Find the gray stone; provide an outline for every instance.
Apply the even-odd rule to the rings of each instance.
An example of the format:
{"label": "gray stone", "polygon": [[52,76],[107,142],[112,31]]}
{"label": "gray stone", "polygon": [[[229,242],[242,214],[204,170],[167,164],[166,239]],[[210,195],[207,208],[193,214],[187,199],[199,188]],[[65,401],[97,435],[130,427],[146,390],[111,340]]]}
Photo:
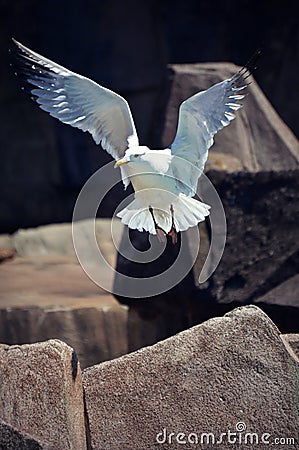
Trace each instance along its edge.
{"label": "gray stone", "polygon": [[286,334],[284,335],[283,336],[284,342],[291,347],[292,350],[295,354],[299,362],[299,335],[297,334]]}
{"label": "gray stone", "polygon": [[2,421],[0,423],[0,450],[52,450],[51,447],[46,444],[42,444],[30,436],[11,426]]}
{"label": "gray stone", "polygon": [[296,308],[299,308],[299,274],[296,274],[266,293],[266,294],[258,298],[256,301],[257,304],[262,303],[266,303],[274,305],[281,305],[288,306]]}
{"label": "gray stone", "polygon": [[[83,382],[89,426],[91,449],[128,450],[146,450],[157,447],[179,449],[183,445],[177,441],[199,440],[198,448],[212,448],[214,436],[219,440],[222,433],[238,433],[229,439],[238,438],[238,443],[228,442],[228,435],[222,437],[221,450],[246,448],[252,438],[252,447],[259,438],[257,448],[264,450],[270,446],[262,443],[262,437],[271,443],[275,439],[293,439],[282,447],[289,450],[298,448],[299,364],[283,343],[278,329],[259,308],[249,306],[236,309],[221,318],[214,318],[155,345],[117,359],[86,369],[83,374]],[[247,446],[245,439],[246,433],[257,433],[247,437]]]}
{"label": "gray stone", "polygon": [[0,303],[0,342],[11,344],[31,343],[54,338],[61,339],[75,349],[83,367],[90,365],[125,354],[128,350],[127,307],[119,305],[113,296],[102,289],[88,278],[78,263],[68,257],[40,256],[29,257],[18,257],[0,266],[0,282],[1,286]]}
{"label": "gray stone", "polygon": [[[225,250],[218,268],[212,277],[208,281],[208,285],[203,287],[200,293],[207,292],[217,303],[244,302],[252,302],[296,274],[299,260],[299,230],[297,225],[299,218],[299,203],[297,194],[299,186],[299,170],[295,171],[261,172],[254,174],[248,172],[228,174],[224,172],[214,171],[209,174],[220,196],[225,210],[227,223],[227,237]],[[283,296],[281,296],[281,304],[287,303]]]}
{"label": "gray stone", "polygon": [[[76,259],[72,235],[72,223],[66,223],[64,224],[55,224],[28,229],[21,229],[9,236],[6,235],[0,236],[0,248],[12,247],[16,250],[18,255],[23,257],[40,256],[46,255],[51,256],[66,256]],[[112,239],[111,231],[111,219],[102,219],[95,220],[95,229],[96,237],[99,243],[104,256],[110,264],[115,265],[116,259],[116,252],[115,245]],[[92,220],[82,220],[73,224],[74,230],[80,230],[80,236],[82,241],[82,246],[88,246],[88,234],[84,231],[90,227],[93,222]],[[121,221],[117,219],[113,221],[113,229],[114,235],[121,235],[123,228]]]}
{"label": "gray stone", "polygon": [[54,450],[81,449],[86,449],[86,441],[84,421],[84,412],[81,371],[75,352],[63,342],[56,340],[29,345],[14,346],[0,345],[0,418],[9,425],[18,429],[21,433],[28,434],[39,441],[48,443],[49,447]]}

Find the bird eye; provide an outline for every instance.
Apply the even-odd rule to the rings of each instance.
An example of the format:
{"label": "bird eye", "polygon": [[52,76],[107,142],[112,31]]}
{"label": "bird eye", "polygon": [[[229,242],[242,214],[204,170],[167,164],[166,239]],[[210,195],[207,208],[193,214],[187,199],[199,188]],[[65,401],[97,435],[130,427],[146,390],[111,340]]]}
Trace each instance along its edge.
{"label": "bird eye", "polygon": [[135,159],[136,158],[140,155],[138,154],[135,154],[133,155]]}

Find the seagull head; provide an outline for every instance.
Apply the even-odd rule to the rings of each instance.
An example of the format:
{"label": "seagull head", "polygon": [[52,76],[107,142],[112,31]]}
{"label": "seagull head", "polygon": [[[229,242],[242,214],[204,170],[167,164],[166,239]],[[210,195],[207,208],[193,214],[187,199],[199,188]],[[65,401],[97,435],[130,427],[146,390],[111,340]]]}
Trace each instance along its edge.
{"label": "seagull head", "polygon": [[142,161],[142,157],[146,154],[146,152],[150,150],[145,146],[137,146],[139,147],[130,148],[126,150],[124,157],[116,161],[114,168],[119,167],[125,164],[132,163],[137,163],[141,161]]}
{"label": "seagull head", "polygon": [[145,146],[138,146],[126,150],[124,157],[120,159],[116,162],[114,167],[120,167],[125,164],[129,166],[131,173],[145,172],[165,174],[168,170],[171,159],[172,158],[170,149],[160,150],[151,150]]}

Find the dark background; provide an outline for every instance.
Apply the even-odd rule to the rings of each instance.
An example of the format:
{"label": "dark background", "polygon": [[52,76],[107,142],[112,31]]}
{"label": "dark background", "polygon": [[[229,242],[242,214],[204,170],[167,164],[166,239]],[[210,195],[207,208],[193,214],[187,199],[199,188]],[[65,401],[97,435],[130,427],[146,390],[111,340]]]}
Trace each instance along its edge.
{"label": "dark background", "polygon": [[[99,152],[90,136],[59,123],[37,108],[25,93],[20,91],[21,86],[10,67],[11,36],[34,50],[74,71],[85,75],[123,95],[131,105],[141,143],[159,148],[160,140],[156,121],[163,104],[167,64],[215,61],[230,61],[242,66],[257,48],[261,48],[263,52],[255,78],[271,102],[294,133],[299,134],[299,121],[297,106],[299,99],[298,76],[299,47],[298,2],[241,1],[149,0],[115,0],[15,1],[1,0],[0,50],[1,54],[0,141],[1,154],[0,181],[0,232],[11,232],[19,228],[55,222],[70,221],[76,196],[86,179],[101,165],[110,160],[106,152]],[[102,214],[109,216],[114,208],[109,198]]]}

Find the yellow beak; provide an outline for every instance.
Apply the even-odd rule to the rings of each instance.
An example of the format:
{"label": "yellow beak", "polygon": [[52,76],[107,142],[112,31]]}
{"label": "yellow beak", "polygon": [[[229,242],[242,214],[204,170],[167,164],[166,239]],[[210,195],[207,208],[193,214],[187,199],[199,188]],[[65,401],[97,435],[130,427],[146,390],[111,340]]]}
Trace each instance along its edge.
{"label": "yellow beak", "polygon": [[117,161],[116,162],[114,166],[114,168],[120,167],[120,166],[128,163],[129,161],[125,158],[127,157],[122,157],[124,158],[120,159]]}

